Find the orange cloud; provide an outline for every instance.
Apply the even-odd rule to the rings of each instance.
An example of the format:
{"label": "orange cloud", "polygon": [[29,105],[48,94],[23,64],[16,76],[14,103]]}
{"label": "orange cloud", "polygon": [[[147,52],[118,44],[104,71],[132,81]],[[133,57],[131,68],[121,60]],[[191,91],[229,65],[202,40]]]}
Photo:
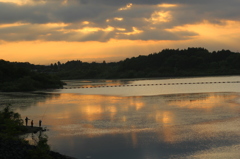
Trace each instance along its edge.
{"label": "orange cloud", "polygon": [[[115,61],[119,61],[133,56],[144,55],[160,51],[165,48],[182,49],[189,47],[205,47],[211,51],[215,50],[228,49],[232,51],[239,51],[238,42],[240,39],[240,30],[239,28],[240,22],[234,21],[224,21],[223,25],[212,24],[205,22],[197,24],[181,26],[166,30],[171,32],[192,31],[199,34],[188,40],[180,40],[176,41],[172,40],[153,41],[129,40],[111,40],[107,42],[96,42],[91,41],[87,42],[54,42],[34,41],[28,42],[24,41],[18,42],[8,42],[0,41],[0,49],[1,59],[12,61],[20,61],[24,62],[27,61],[36,64],[48,64],[59,61],[64,62],[71,60],[80,60],[86,62],[93,62],[91,61],[102,62],[104,59],[108,62]],[[138,34],[142,31],[134,27],[132,32],[126,32],[126,34]],[[56,27],[67,24],[64,24],[53,23],[48,25],[52,27]],[[25,25],[16,23],[14,24],[6,24],[0,27],[6,27],[9,25]],[[104,30],[107,33],[115,28],[109,27]],[[125,31],[124,28],[117,28],[118,32]],[[85,31],[89,31],[85,27]]]}
{"label": "orange cloud", "polygon": [[28,62],[36,64],[48,64],[59,61],[64,62],[71,60],[80,60],[86,62],[90,62],[94,61],[101,62],[105,59],[107,62],[123,60],[128,57],[134,56],[138,56],[140,54],[148,54],[154,51],[160,51],[155,45],[159,42],[151,41],[147,42],[141,41],[119,40],[112,40],[106,43],[96,42],[45,42],[41,41],[25,42],[27,41],[19,42],[3,42],[0,46],[1,58],[5,60],[11,61],[15,61]]}
{"label": "orange cloud", "polygon": [[238,21],[222,21],[222,24],[213,24],[206,21],[201,22],[203,23],[196,24],[192,24],[181,26],[175,27],[171,29],[166,29],[167,31],[174,32],[183,31],[185,30],[197,32],[199,34],[199,38],[204,39],[202,38],[210,40],[226,42],[227,43],[232,42],[236,43],[236,41],[235,40],[240,38],[239,36],[240,32],[240,28],[238,27],[240,24],[240,22]]}
{"label": "orange cloud", "polygon": [[130,9],[132,7],[132,3],[127,4],[125,7],[123,7],[118,9],[119,11],[126,10]]}
{"label": "orange cloud", "polygon": [[173,7],[177,7],[179,5],[175,4],[171,4],[163,3],[164,4],[159,4],[158,7],[168,8]]}
{"label": "orange cloud", "polygon": [[156,12],[152,13],[151,18],[147,19],[144,19],[147,21],[153,24],[156,24],[162,22],[168,22],[172,20],[172,17],[170,11],[154,11]]}

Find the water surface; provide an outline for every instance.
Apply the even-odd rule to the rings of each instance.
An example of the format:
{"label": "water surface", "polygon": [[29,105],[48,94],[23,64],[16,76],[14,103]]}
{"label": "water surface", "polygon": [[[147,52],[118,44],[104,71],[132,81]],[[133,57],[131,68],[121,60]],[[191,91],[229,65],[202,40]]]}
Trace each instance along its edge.
{"label": "water surface", "polygon": [[[64,154],[78,158],[109,159],[148,159],[171,158],[240,158],[240,95],[239,93],[240,83],[221,83],[226,81],[240,81],[240,76],[233,76],[231,77],[215,77],[171,79],[162,79],[108,80],[90,81],[92,80],[78,81],[68,81],[68,87],[77,87],[73,89],[54,90],[50,93],[32,94],[1,94],[2,99],[1,102],[12,102],[16,109],[21,113],[23,117],[27,116],[37,122],[41,118],[43,121],[43,125],[49,129],[46,133],[49,138],[49,143],[52,149]],[[202,84],[180,84],[176,85],[176,83],[191,83],[195,82],[220,82],[220,83]],[[101,85],[105,87],[88,88]],[[23,103],[19,107],[16,101]],[[116,87],[114,85],[126,85]],[[89,87],[87,88],[76,88],[78,87]]]}

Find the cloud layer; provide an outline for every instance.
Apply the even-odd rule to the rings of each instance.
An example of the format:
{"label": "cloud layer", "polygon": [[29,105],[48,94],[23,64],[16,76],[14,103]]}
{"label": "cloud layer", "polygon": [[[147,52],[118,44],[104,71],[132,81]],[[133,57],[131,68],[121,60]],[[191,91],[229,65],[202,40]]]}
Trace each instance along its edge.
{"label": "cloud layer", "polygon": [[217,25],[225,25],[224,21],[240,21],[240,11],[238,7],[240,4],[240,0],[231,0],[227,1],[219,0],[193,0],[189,1],[183,0],[123,0],[119,1],[109,0],[9,0],[9,2],[0,0],[0,40],[5,41],[32,41],[36,40],[47,41],[98,41],[105,42],[111,39],[148,40],[184,40],[191,39],[198,35],[197,31],[182,30],[174,30],[174,28],[191,24],[197,24],[205,21]]}

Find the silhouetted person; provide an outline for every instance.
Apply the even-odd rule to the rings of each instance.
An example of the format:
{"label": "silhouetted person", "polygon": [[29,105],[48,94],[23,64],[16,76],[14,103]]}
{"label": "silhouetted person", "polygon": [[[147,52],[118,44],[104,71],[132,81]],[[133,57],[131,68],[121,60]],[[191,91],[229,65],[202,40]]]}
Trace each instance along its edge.
{"label": "silhouetted person", "polygon": [[41,125],[42,121],[40,119],[39,121],[39,127],[41,127]]}
{"label": "silhouetted person", "polygon": [[28,120],[30,120],[27,116],[25,119],[26,127],[28,124]]}
{"label": "silhouetted person", "polygon": [[31,122],[31,127],[33,127],[33,119]]}

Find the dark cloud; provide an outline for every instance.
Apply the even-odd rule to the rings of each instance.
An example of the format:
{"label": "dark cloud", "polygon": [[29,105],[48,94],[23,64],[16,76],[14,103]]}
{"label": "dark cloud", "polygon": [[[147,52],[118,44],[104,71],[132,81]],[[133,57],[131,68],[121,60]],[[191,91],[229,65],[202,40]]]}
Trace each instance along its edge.
{"label": "dark cloud", "polygon": [[[240,11],[238,7],[240,4],[240,0],[231,0],[227,1],[219,0],[193,0],[189,1],[183,0],[125,0],[118,1],[108,0],[67,0],[64,4],[64,0],[32,0],[33,3],[20,5],[13,3],[0,2],[0,40],[10,41],[31,40],[35,40],[72,41],[107,41],[112,38],[139,40],[179,40],[191,38],[197,34],[186,31],[180,32],[169,32],[165,29],[170,29],[176,26],[182,26],[188,24],[192,24],[199,23],[203,21],[208,21],[212,23],[224,25],[223,20],[240,20]],[[83,29],[85,27],[89,27],[102,28],[87,34],[82,35],[75,30]],[[64,23],[68,24],[67,26],[57,27],[44,27],[39,24],[46,24],[48,23]],[[1,24],[10,24],[13,23],[28,23],[26,25],[11,27],[1,27]],[[157,6],[157,4],[163,4],[166,3],[176,4],[179,6],[166,8]],[[136,34],[122,34],[132,32],[134,27],[143,32]],[[115,30],[108,32],[102,31],[109,26],[114,27]],[[89,24],[83,24],[83,22],[88,20]],[[134,4],[128,8],[126,6],[130,4]],[[159,21],[155,20],[159,17]]]}
{"label": "dark cloud", "polygon": [[135,33],[133,28],[129,32],[125,31],[120,31],[116,29],[111,30],[107,31],[101,30],[100,29],[95,31],[86,33],[82,31],[78,30],[72,30],[60,31],[65,27],[55,27],[51,28],[47,27],[43,27],[42,25],[21,25],[23,26],[18,26],[2,28],[0,30],[1,39],[8,41],[22,41],[20,40],[27,41],[37,40],[50,41],[96,41],[105,42],[113,38],[118,39],[142,40],[185,40],[197,35],[197,33],[184,31],[178,32],[172,32],[161,30],[147,30],[139,31],[139,33]]}

